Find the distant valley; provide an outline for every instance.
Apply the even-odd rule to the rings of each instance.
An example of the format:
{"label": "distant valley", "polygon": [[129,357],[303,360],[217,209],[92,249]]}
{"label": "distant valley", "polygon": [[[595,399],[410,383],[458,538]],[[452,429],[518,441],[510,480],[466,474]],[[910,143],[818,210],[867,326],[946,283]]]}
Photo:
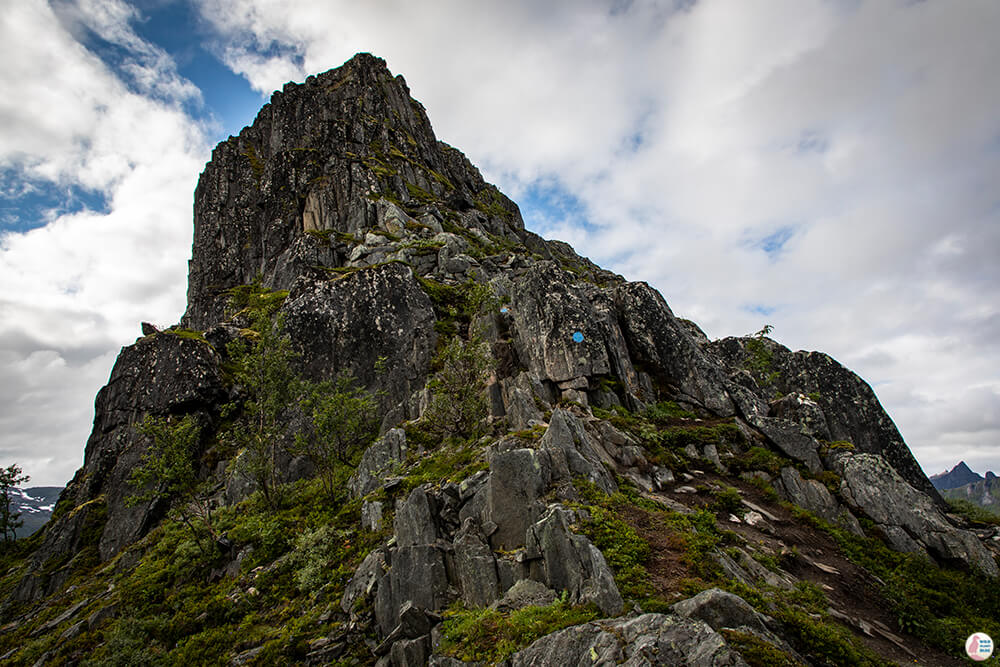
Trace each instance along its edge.
{"label": "distant valley", "polygon": [[18,538],[28,537],[41,528],[49,519],[63,487],[44,486],[46,487],[33,487],[25,489],[15,489],[13,493],[15,510],[20,513],[23,524],[16,532]]}

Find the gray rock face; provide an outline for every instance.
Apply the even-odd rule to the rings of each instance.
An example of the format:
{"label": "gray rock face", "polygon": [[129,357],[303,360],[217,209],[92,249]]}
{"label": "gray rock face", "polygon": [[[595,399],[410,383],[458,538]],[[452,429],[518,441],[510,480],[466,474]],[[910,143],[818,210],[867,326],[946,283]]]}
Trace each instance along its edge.
{"label": "gray rock face", "polygon": [[447,598],[448,581],[443,551],[436,545],[415,545],[395,549],[391,555],[388,575],[378,582],[375,608],[375,615],[383,636],[387,636],[399,624],[399,614],[404,604],[408,602],[424,609],[441,609]]}
{"label": "gray rock face", "polygon": [[831,440],[829,428],[824,414],[818,403],[802,393],[793,392],[771,403],[768,407],[768,416],[798,424],[804,434],[819,440]]}
{"label": "gray rock face", "polygon": [[316,280],[302,278],[296,282],[284,304],[285,328],[295,346],[302,350],[303,373],[312,378],[328,378],[339,372],[349,372],[356,377],[360,385],[378,393],[383,409],[405,404],[414,391],[423,387],[436,344],[435,317],[430,301],[417,282],[411,269],[401,264],[394,263],[360,270],[338,280]]}
{"label": "gray rock face", "polygon": [[630,667],[692,665],[709,667],[742,666],[747,665],[740,656],[726,646],[721,636],[704,622],[679,616],[656,614],[645,614],[638,617],[594,622],[568,628],[541,638],[525,649],[513,655],[510,661],[512,667],[537,667],[553,665],[626,665]]}
{"label": "gray rock face", "polygon": [[556,591],[537,581],[529,579],[521,579],[508,589],[502,598],[493,603],[492,607],[502,611],[521,609],[530,606],[547,606],[555,602],[557,598]]}
{"label": "gray rock face", "polygon": [[[747,349],[748,338],[727,338],[711,344],[711,350],[728,369],[731,374],[742,374],[751,390],[759,400],[767,401],[778,390],[782,395],[799,394],[816,396],[815,403],[821,411],[827,428],[828,439],[832,441],[844,440],[852,443],[858,451],[882,456],[911,486],[929,496],[939,507],[944,508],[944,503],[913,457],[892,421],[867,383],[827,355],[817,352],[792,351],[767,338],[760,339],[763,352],[755,356]],[[813,409],[790,410],[789,404],[775,407],[775,415],[795,420],[818,437],[822,437],[822,423]],[[745,371],[756,363],[766,366],[768,376],[767,381],[752,377]],[[741,409],[748,421],[758,426],[758,420],[741,405]]]}
{"label": "gray rock face", "polygon": [[[134,428],[146,415],[193,414],[207,422],[212,419],[217,406],[226,396],[218,366],[218,356],[209,344],[165,333],[145,337],[123,349],[116,362],[107,385],[99,393],[96,400],[94,426],[86,448],[84,464],[62,494],[60,502],[74,508],[86,506],[85,511],[66,511],[47,526],[44,542],[32,559],[40,564],[57,554],[74,554],[85,546],[80,541],[84,534],[100,536],[98,548],[101,559],[108,559],[121,547],[144,535],[158,521],[163,508],[143,504],[127,507],[125,498],[137,492],[127,482],[149,444]],[[32,583],[25,583],[25,590],[35,594],[49,587],[29,574]]]}
{"label": "gray rock face", "polygon": [[377,440],[365,450],[355,472],[348,481],[348,486],[355,497],[361,497],[380,487],[384,480],[384,476],[392,472],[396,466],[405,461],[408,452],[405,433],[401,428],[395,428],[390,430]]}
{"label": "gray rock face", "polygon": [[834,458],[834,468],[842,478],[841,494],[849,504],[863,511],[882,528],[896,548],[905,551],[920,550],[947,562],[969,564],[994,577],[1000,574],[1000,570],[991,554],[974,534],[954,527],[938,509],[929,497],[913,488],[901,475],[880,456],[862,453],[855,454],[843,453]]}
{"label": "gray rock face", "polygon": [[776,491],[790,502],[803,508],[832,523],[839,523],[856,535],[863,536],[863,531],[857,520],[849,510],[843,507],[822,483],[816,480],[805,480],[795,468],[789,466],[782,469],[779,477],[774,483]]}
{"label": "gray rock face", "polygon": [[482,607],[487,606],[496,600],[499,595],[499,582],[494,554],[474,521],[470,518],[464,524],[461,530],[456,534],[454,542],[455,556],[455,568],[462,593],[462,598],[467,604]]}
{"label": "gray rock face", "polygon": [[717,631],[723,628],[737,628],[743,626],[762,632],[768,631],[760,615],[743,598],[717,588],[711,588],[693,597],[674,604],[670,609],[673,613],[690,618],[701,620]]}
{"label": "gray rock face", "polygon": [[397,507],[395,521],[395,533],[398,547],[405,547],[432,544],[437,538],[437,533],[435,519],[436,509],[428,495],[422,487],[418,487],[411,492],[408,498]]}
{"label": "gray rock face", "polygon": [[549,485],[552,476],[549,464],[535,449],[516,449],[498,453],[493,457],[487,489],[485,519],[496,525],[496,529],[489,538],[495,549],[511,550],[524,546],[526,531],[546,508],[539,500]]}
{"label": "gray rock face", "polygon": [[548,428],[538,443],[538,448],[548,455],[551,468],[551,478],[554,483],[571,484],[574,476],[583,476],[608,494],[617,492],[617,484],[604,464],[605,460],[613,464],[609,455],[587,431],[583,423],[573,413],[557,408],[552,414]]}
{"label": "gray rock face", "polygon": [[720,416],[732,415],[735,409],[725,389],[725,379],[718,366],[705,356],[684,325],[675,317],[661,295],[645,283],[625,283],[616,289],[615,300],[626,341],[635,361],[655,370],[661,382],[674,389],[676,398],[701,406]]}
{"label": "gray rock face", "polygon": [[526,555],[530,560],[542,559],[538,567],[549,587],[568,592],[572,603],[594,602],[606,615],[616,615],[621,612],[623,601],[614,581],[613,576],[601,553],[587,538],[573,533],[570,527],[575,518],[574,513],[559,506],[552,506],[540,520],[529,529],[527,537]]}
{"label": "gray rock face", "polygon": [[527,269],[511,288],[513,327],[519,357],[526,361],[529,370],[535,377],[557,383],[577,382],[565,389],[586,389],[590,386],[585,378],[612,375],[621,379],[626,391],[631,394],[640,393],[637,375],[633,367],[613,310],[613,304],[605,293],[591,285],[576,285],[569,275],[553,262],[538,262]]}
{"label": "gray rock face", "polygon": [[798,425],[782,419],[766,418],[760,418],[754,424],[780,450],[786,455],[795,460],[806,464],[807,468],[814,473],[821,471],[823,466],[818,453],[820,444],[812,437],[801,430]]}
{"label": "gray rock face", "polygon": [[329,265],[347,255],[348,247],[336,240],[336,233],[362,233],[369,229],[391,230],[405,219],[378,205],[379,194],[409,204],[421,204],[421,197],[435,197],[467,210],[488,201],[492,216],[483,215],[482,225],[491,233],[519,238],[524,230],[517,206],[482,180],[478,171],[459,151],[437,141],[422,106],[411,98],[403,77],[392,77],[383,60],[361,53],[341,67],[308,79],[303,85],[287,84],[259,113],[253,125],[216,147],[195,191],[193,257],[190,265],[186,324],[201,330],[223,319],[227,288],[248,283],[260,272],[267,287],[288,288],[301,272],[316,264]]}

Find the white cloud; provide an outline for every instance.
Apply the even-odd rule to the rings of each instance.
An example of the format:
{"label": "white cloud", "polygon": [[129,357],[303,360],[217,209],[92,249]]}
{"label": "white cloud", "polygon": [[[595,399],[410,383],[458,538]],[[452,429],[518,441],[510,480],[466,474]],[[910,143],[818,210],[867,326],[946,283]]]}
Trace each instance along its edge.
{"label": "white cloud", "polygon": [[[287,68],[237,65],[261,90],[280,87],[294,66],[309,74],[338,65],[357,51],[372,51],[405,76],[415,96],[424,103],[440,137],[460,148],[505,190],[518,197],[540,180],[578,196],[588,219],[546,217],[527,224],[573,242],[578,250],[634,279],[647,279],[662,290],[676,312],[693,318],[715,336],[755,332],[767,319],[786,345],[827,351],[871,381],[921,462],[933,472],[971,453],[984,465],[1000,468],[995,430],[963,431],[951,415],[965,415],[972,387],[997,387],[1000,361],[996,291],[1000,281],[1000,212],[994,183],[1000,171],[1000,81],[995,74],[1000,5],[988,0],[953,3],[700,1],[689,3],[624,2],[612,13],[606,3],[355,3],[302,0],[295,2],[209,0],[203,13],[225,36],[289,54]],[[788,237],[781,251],[768,256],[758,242],[782,229]],[[767,318],[751,310],[757,305],[776,308]]]}
{"label": "white cloud", "polygon": [[[149,320],[167,325],[183,313],[186,263],[191,243],[191,194],[208,152],[202,131],[180,108],[183,103],[199,97],[189,82],[181,80],[165,53],[140,39],[127,24],[136,18],[134,10],[120,2],[85,2],[59,5],[60,17],[39,0],[25,0],[5,9],[0,19],[0,54],[7,66],[0,70],[0,81],[7,93],[0,101],[0,165],[24,180],[94,190],[107,198],[107,212],[83,211],[51,217],[45,225],[23,233],[4,233],[0,243],[0,374],[5,378],[0,425],[0,465],[18,461],[36,484],[65,484],[80,464],[93,415],[94,396],[107,377],[119,348],[139,335],[138,321]],[[122,66],[132,90],[69,32],[76,20],[124,50]]]}

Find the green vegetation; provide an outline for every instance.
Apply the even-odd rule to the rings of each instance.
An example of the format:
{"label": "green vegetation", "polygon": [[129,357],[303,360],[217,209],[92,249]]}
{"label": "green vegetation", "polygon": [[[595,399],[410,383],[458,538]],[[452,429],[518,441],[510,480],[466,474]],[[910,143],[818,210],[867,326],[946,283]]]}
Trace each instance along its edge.
{"label": "green vegetation", "polygon": [[[305,639],[332,633],[337,621],[325,620],[324,610],[341,596],[345,585],[362,558],[386,537],[385,533],[363,533],[357,530],[361,502],[348,500],[342,486],[332,503],[319,479],[289,484],[286,504],[277,510],[266,508],[256,499],[218,510],[217,526],[236,551],[249,551],[235,577],[205,578],[210,569],[229,560],[217,543],[206,552],[198,547],[190,532],[178,523],[166,522],[118,558],[123,562],[137,561],[134,567],[120,567],[114,562],[89,574],[90,588],[78,591],[79,600],[94,599],[81,615],[36,638],[28,637],[33,629],[59,612],[32,622],[0,638],[4,652],[14,646],[25,646],[13,664],[31,664],[47,651],[54,651],[45,664],[60,664],[73,655],[86,657],[85,664],[104,665],[228,664],[233,653],[261,644],[265,648],[253,664],[291,664],[301,662],[308,648]],[[59,638],[66,628],[97,609],[116,607],[118,614],[68,640]],[[362,663],[369,659],[368,649],[362,645],[352,649]],[[66,599],[65,608],[77,600]]]}
{"label": "green vegetation", "polygon": [[265,168],[265,164],[259,157],[253,144],[249,144],[246,151],[242,155],[246,157],[251,167],[252,172],[259,187],[262,180]]}
{"label": "green vegetation", "polygon": [[476,193],[474,203],[475,207],[484,214],[502,218],[508,220],[513,217],[513,213],[504,206],[504,197],[494,186],[487,186],[486,188]]}
{"label": "green vegetation", "polygon": [[196,330],[180,327],[175,327],[164,330],[162,333],[189,340],[205,341],[206,340],[203,332]]}
{"label": "green vegetation", "polygon": [[737,471],[762,471],[774,476],[778,475],[783,467],[790,465],[790,461],[763,447],[759,446],[754,446],[735,458],[734,466]]}
{"label": "green vegetation", "polygon": [[[984,585],[978,574],[943,568],[921,556],[893,551],[879,539],[856,536],[841,527],[829,523],[801,509],[793,508],[797,517],[830,535],[837,543],[843,555],[855,564],[864,568],[880,580],[880,593],[891,605],[901,629],[946,652],[958,655],[971,626],[989,634],[1000,633],[1000,587]],[[877,532],[871,523],[864,527],[869,534]]]}
{"label": "green vegetation", "polygon": [[305,230],[305,234],[321,242],[323,245],[331,245],[331,238],[335,231],[331,229],[317,230],[319,229],[309,229]]}
{"label": "green vegetation", "polygon": [[16,539],[16,530],[23,525],[23,521],[20,517],[20,513],[13,509],[13,493],[20,485],[29,481],[30,477],[24,474],[21,468],[16,464],[12,464],[0,470],[0,531],[2,531],[2,541],[6,543]]}
{"label": "green vegetation", "polygon": [[406,475],[400,488],[396,493],[401,496],[407,494],[413,489],[426,483],[435,484],[446,482],[460,482],[476,472],[489,468],[483,449],[469,442],[452,439],[440,445],[436,437],[422,430],[417,424],[410,423],[405,426],[408,441],[420,442],[422,440],[438,447],[433,451],[424,455],[417,460],[405,471]]}
{"label": "green vegetation", "polygon": [[274,316],[281,307],[288,294],[288,290],[272,290],[262,286],[263,278],[259,273],[251,283],[234,287],[228,290],[229,299],[227,313],[231,318],[240,315],[249,316],[252,321],[265,317],[269,318]]}
{"label": "green vegetation", "polygon": [[593,606],[570,606],[564,597],[548,606],[530,606],[510,612],[501,612],[490,609],[468,609],[459,604],[446,611],[442,632],[443,639],[440,649],[443,654],[465,661],[482,661],[495,665],[542,636],[570,626],[588,622],[599,618],[599,611]]}
{"label": "green vegetation", "polygon": [[[641,496],[626,485],[621,485],[621,491],[609,497],[585,480],[574,481],[591,519],[579,526],[604,553],[623,596],[636,603],[645,611],[666,611],[673,601],[696,594],[711,587],[720,587],[740,596],[761,612],[778,618],[786,627],[794,648],[813,664],[875,666],[889,665],[853,638],[850,632],[831,620],[827,614],[828,602],[822,589],[807,582],[800,582],[790,591],[774,588],[760,581],[754,587],[725,577],[714,555],[720,550],[738,552],[732,545],[740,539],[735,534],[718,528],[714,512],[705,509],[687,514],[675,512]],[[726,637],[751,665],[799,665],[790,656],[758,638],[740,633],[727,633]],[[647,540],[654,535],[668,540],[672,551],[679,552],[687,575],[667,581],[651,576],[653,552]],[[716,509],[728,510],[728,504],[740,495],[732,488],[716,492]],[[766,566],[777,568],[778,559],[753,552]]]}
{"label": "green vegetation", "polygon": [[488,410],[486,383],[493,370],[493,359],[488,344],[477,339],[465,341],[456,336],[452,338],[436,356],[432,365],[439,369],[427,384],[431,394],[431,400],[425,414],[428,427],[442,438],[472,438],[481,434],[480,422]]}
{"label": "green vegetation", "polygon": [[719,490],[713,492],[714,500],[712,507],[715,511],[727,514],[732,514],[738,516],[742,516],[745,511],[742,501],[742,497],[738,490],[732,487],[726,486]]}
{"label": "green vegetation", "polygon": [[689,444],[701,451],[705,445],[716,445],[720,452],[739,448],[747,441],[740,428],[731,420],[701,421],[694,414],[669,401],[664,401],[635,414],[618,405],[611,410],[594,409],[594,416],[608,420],[616,427],[636,437],[645,447],[652,462],[675,469],[684,467],[686,458],[684,451]]}
{"label": "green vegetation", "polygon": [[695,419],[698,416],[692,412],[682,408],[676,403],[672,401],[662,401],[645,409],[641,416],[656,423],[665,424],[675,420]]}
{"label": "green vegetation", "polygon": [[721,632],[728,644],[738,651],[750,667],[805,667],[802,663],[765,641],[752,634],[726,628],[722,628]]}
{"label": "green vegetation", "polygon": [[188,527],[199,548],[205,552],[201,537],[202,530],[206,530],[214,538],[218,537],[212,522],[211,502],[198,475],[201,426],[192,414],[178,419],[148,415],[138,427],[139,432],[149,440],[149,446],[138,465],[134,468],[128,484],[140,491],[126,498],[126,505],[163,501],[173,502],[178,521]]}
{"label": "green vegetation", "polygon": [[305,385],[300,403],[303,411],[310,418],[305,431],[296,434],[293,451],[306,456],[315,466],[329,495],[333,498],[341,467],[354,463],[367,445],[374,441],[378,434],[378,422],[375,401],[371,394],[357,387],[355,377],[343,372],[335,380]]}
{"label": "green vegetation", "polygon": [[418,277],[419,282],[431,301],[437,318],[435,329],[444,339],[457,335],[464,337],[470,337],[469,329],[472,319],[477,315],[491,309],[497,305],[497,300],[489,286],[469,280],[459,285],[447,285],[425,277]]}
{"label": "green vegetation", "polygon": [[741,443],[745,440],[738,426],[732,423],[722,423],[711,426],[676,427],[652,432],[647,435],[647,439],[662,447],[673,449],[682,449],[689,445],[693,445],[700,448],[708,444],[717,444],[729,442]]}
{"label": "green vegetation", "polygon": [[977,524],[1000,525],[1000,514],[961,498],[948,498],[946,492],[943,494],[953,512],[961,516],[971,522]]}
{"label": "green vegetation", "polygon": [[651,553],[650,545],[627,523],[613,510],[604,507],[592,506],[587,508],[590,516],[579,528],[601,551],[615,576],[615,580],[624,598],[635,599],[648,598],[653,592],[648,579],[648,573],[644,565],[649,560]]}
{"label": "green vegetation", "polygon": [[765,325],[762,329],[745,340],[745,349],[747,356],[744,362],[744,367],[754,376],[761,388],[773,387],[780,377],[780,373],[773,368],[773,351],[765,339],[774,328],[770,325]]}
{"label": "green vegetation", "polygon": [[236,472],[254,483],[268,505],[274,508],[278,505],[276,460],[279,454],[279,447],[287,429],[287,412],[302,392],[301,383],[291,369],[290,363],[294,355],[289,338],[281,332],[281,319],[274,323],[265,308],[251,313],[252,328],[228,346],[229,357],[235,362],[232,368],[233,381],[242,390],[243,398],[225,406],[224,415],[234,416],[234,420],[223,439],[238,451],[234,463]]}

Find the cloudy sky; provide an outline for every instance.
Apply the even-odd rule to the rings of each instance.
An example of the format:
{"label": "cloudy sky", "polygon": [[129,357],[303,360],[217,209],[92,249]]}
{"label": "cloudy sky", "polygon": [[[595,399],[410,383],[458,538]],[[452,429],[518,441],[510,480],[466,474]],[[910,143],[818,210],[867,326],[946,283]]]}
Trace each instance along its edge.
{"label": "cloudy sky", "polygon": [[247,125],[274,88],[341,64],[359,50],[382,56],[426,107],[438,137],[462,149],[490,180],[520,203],[528,228],[567,241],[602,265],[660,288],[676,313],[697,321],[712,338],[753,332],[770,323],[776,339],[794,349],[824,350],[869,380],[929,475],[965,459],[976,471],[1000,470],[1000,283],[1000,4],[994,0],[928,1],[795,0],[427,1],[340,2],[331,0],[11,0],[0,14],[0,401],[0,465],[18,462],[38,485],[63,485],[81,463],[97,390],[105,383],[119,348],[135,340],[141,319],[171,325],[183,312],[190,244],[192,192],[213,145]]}

